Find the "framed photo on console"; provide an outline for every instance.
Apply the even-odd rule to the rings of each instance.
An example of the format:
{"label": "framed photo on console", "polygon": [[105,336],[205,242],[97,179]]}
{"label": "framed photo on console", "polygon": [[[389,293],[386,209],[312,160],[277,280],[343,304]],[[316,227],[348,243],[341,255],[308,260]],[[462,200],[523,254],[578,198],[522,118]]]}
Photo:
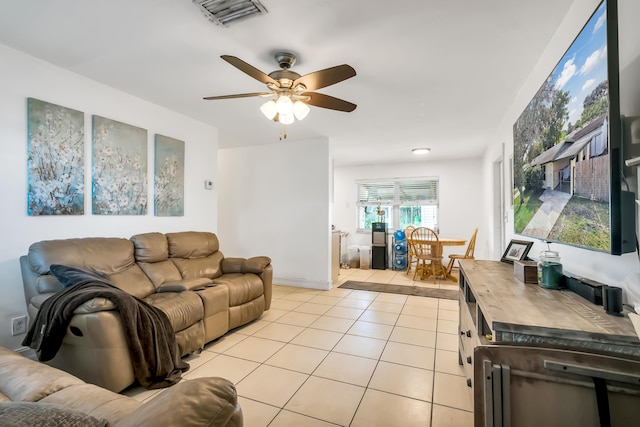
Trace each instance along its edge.
{"label": "framed photo on console", "polygon": [[508,263],[513,264],[514,261],[525,260],[534,242],[529,241],[515,240],[511,240],[504,253],[500,261]]}

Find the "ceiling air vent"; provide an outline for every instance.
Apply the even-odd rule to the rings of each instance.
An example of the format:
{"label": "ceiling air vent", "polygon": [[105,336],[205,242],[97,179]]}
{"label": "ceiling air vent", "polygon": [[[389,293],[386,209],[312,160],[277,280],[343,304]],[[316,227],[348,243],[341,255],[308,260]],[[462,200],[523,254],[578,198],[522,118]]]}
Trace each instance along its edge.
{"label": "ceiling air vent", "polygon": [[193,0],[199,7],[208,19],[218,25],[226,26],[237,21],[245,19],[252,16],[266,14],[268,10],[257,0]]}

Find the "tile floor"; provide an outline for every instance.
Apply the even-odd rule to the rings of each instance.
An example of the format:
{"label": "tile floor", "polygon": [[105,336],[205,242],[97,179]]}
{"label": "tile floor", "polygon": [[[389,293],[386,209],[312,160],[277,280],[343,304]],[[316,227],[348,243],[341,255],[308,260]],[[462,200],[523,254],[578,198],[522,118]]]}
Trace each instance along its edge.
{"label": "tile floor", "polygon": [[[281,426],[310,427],[332,426],[371,427],[379,426],[464,427],[473,425],[471,391],[459,365],[457,349],[458,301],[343,289],[336,287],[347,280],[413,285],[410,275],[390,270],[342,269],[337,286],[328,291],[274,285],[272,306],[261,318],[210,343],[201,354],[187,357],[192,368],[184,375],[185,380],[205,376],[221,376],[235,382],[246,427]],[[152,399],[163,391],[132,388],[124,393],[140,400]],[[436,283],[430,281],[414,283],[419,286],[458,289],[457,283]]]}

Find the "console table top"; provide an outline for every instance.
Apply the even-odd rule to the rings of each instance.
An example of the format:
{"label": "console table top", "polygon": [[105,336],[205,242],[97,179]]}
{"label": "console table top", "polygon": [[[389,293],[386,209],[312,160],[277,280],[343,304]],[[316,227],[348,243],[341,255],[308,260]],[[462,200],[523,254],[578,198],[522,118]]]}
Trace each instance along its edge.
{"label": "console table top", "polygon": [[474,296],[487,324],[495,334],[523,334],[528,336],[545,337],[575,341],[609,343],[632,348],[632,353],[640,354],[640,341],[627,314],[621,317],[607,315],[602,306],[596,305],[569,290],[550,290],[542,288],[535,284],[526,284],[520,281],[514,276],[513,265],[498,261],[476,260],[460,260],[461,275],[464,274],[466,281]]}

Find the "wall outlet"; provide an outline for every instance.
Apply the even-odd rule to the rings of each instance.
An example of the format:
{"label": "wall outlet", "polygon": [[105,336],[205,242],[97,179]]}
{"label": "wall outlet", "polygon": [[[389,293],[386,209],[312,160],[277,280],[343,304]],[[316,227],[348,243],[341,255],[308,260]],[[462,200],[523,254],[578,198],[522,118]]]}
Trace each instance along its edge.
{"label": "wall outlet", "polygon": [[12,323],[12,335],[14,336],[26,333],[27,329],[27,316],[25,315],[23,316],[16,317],[11,319]]}

